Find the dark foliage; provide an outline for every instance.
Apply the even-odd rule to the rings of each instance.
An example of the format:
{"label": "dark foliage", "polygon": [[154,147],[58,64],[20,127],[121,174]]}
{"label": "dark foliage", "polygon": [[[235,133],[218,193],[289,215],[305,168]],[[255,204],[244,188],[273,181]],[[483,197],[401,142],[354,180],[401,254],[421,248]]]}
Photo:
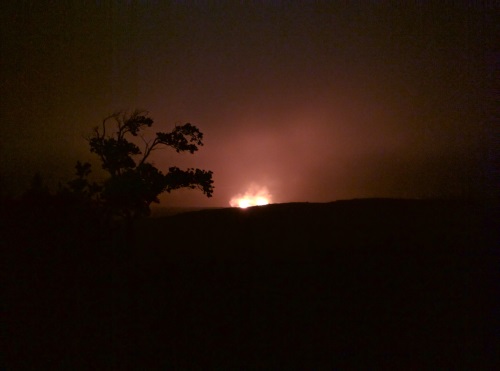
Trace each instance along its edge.
{"label": "dark foliage", "polygon": [[[148,141],[141,134],[142,130],[153,125],[153,120],[145,113],[137,111],[129,116],[125,114],[114,114],[104,119],[101,128],[96,127],[93,134],[89,139],[90,151],[98,155],[102,163],[102,168],[108,172],[110,177],[100,185],[87,183],[87,177],[90,172],[90,164],[77,164],[77,178],[69,183],[70,188],[78,192],[85,191],[90,197],[97,196],[104,207],[110,214],[123,217],[130,221],[140,216],[150,215],[150,204],[159,202],[158,196],[162,193],[181,188],[198,188],[208,197],[212,197],[213,187],[212,172],[198,169],[192,169],[182,170],[176,167],[171,167],[168,173],[164,174],[152,164],[147,161],[152,151],[164,147],[171,147],[178,152],[186,151],[193,153],[198,150],[198,146],[202,146],[203,135],[196,126],[189,123],[176,127],[169,133],[158,132],[154,138]],[[129,135],[133,137],[140,136],[145,144],[142,151],[138,145],[127,140]],[[108,125],[109,120],[113,120],[115,125],[111,130]]]}

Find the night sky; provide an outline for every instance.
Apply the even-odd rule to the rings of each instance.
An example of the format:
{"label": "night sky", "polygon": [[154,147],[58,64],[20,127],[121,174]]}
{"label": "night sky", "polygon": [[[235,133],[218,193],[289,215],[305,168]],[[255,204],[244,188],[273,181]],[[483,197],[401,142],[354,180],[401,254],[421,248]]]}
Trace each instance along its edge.
{"label": "night sky", "polygon": [[7,2],[1,4],[1,101],[0,161],[2,192],[21,193],[37,170],[54,189],[58,181],[70,180],[76,160],[91,161],[98,170],[97,156],[90,154],[85,137],[109,114],[118,110],[146,109],[155,121],[151,134],[188,122],[198,126],[205,136],[205,146],[195,154],[178,154],[173,150],[156,151],[152,161],[163,171],[169,166],[196,167],[214,171],[215,196],[209,200],[199,191],[185,190],[162,196],[162,206],[228,206],[231,197],[250,188],[268,187],[273,202],[309,201],[326,202],[339,199],[369,197],[435,197],[484,196],[494,191],[496,156],[494,152],[493,85],[499,65],[498,28],[494,21],[499,9],[491,5],[445,5],[439,0],[433,5],[401,5],[407,2],[354,2],[348,6],[335,2],[246,2],[243,6],[230,2],[145,2],[104,2],[100,6],[92,2],[53,2]]}

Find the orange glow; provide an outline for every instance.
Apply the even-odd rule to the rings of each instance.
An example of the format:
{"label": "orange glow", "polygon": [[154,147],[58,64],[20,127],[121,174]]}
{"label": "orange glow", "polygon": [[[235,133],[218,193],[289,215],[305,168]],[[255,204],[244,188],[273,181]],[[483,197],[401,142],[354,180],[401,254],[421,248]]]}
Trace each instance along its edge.
{"label": "orange glow", "polygon": [[272,196],[271,195],[266,187],[260,187],[256,185],[251,185],[245,194],[239,194],[233,197],[230,201],[230,206],[233,207],[248,208],[246,207],[266,205],[271,203]]}

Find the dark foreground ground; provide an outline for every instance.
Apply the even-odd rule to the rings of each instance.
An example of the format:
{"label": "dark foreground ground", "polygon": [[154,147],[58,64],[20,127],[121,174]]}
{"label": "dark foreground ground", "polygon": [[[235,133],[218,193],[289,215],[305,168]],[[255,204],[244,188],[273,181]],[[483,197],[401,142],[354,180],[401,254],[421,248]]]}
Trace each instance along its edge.
{"label": "dark foreground ground", "polygon": [[138,227],[133,245],[129,238],[111,237],[101,241],[100,235],[84,228],[73,227],[69,233],[44,220],[4,223],[4,278],[3,352],[6,369],[213,369],[302,370],[335,369],[494,369],[497,360],[499,326],[498,315],[498,246],[494,208],[471,203],[443,201],[356,200],[322,204],[280,204],[253,208],[208,210],[143,221]]}

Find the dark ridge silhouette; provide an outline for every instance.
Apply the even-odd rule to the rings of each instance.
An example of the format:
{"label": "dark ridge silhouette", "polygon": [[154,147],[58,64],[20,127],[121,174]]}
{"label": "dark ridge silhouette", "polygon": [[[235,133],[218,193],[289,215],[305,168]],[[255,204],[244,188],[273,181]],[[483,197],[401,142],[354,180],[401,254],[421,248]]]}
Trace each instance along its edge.
{"label": "dark ridge silhouette", "polygon": [[203,210],[222,209],[222,207],[169,207],[162,206],[158,207],[152,208],[150,217],[154,218],[165,217],[190,212]]}
{"label": "dark ridge silhouette", "polygon": [[243,209],[231,208],[198,211],[138,221],[135,249],[125,249],[119,234],[82,228],[65,229],[71,218],[41,218],[28,207],[16,217],[2,212],[2,222],[11,221],[3,230],[5,299],[5,357],[7,369],[35,368],[40,369],[336,369],[369,368],[394,369],[492,369],[496,363],[498,340],[498,221],[495,208],[468,201],[371,199],[317,203],[274,204]]}

